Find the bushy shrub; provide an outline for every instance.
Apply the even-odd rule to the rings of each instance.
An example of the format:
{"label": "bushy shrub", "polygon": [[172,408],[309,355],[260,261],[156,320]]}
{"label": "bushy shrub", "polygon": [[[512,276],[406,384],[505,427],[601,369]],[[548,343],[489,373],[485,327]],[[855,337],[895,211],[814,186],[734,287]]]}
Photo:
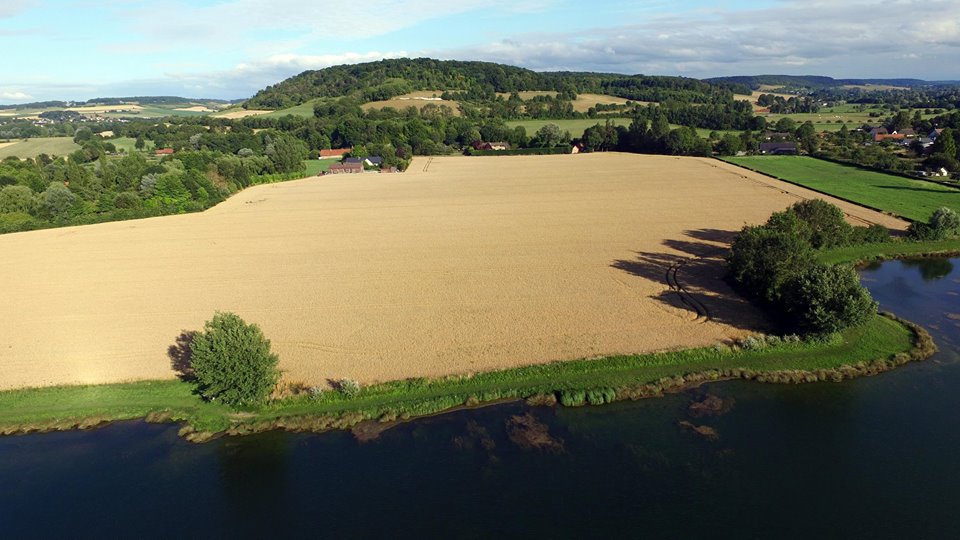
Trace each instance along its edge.
{"label": "bushy shrub", "polygon": [[960,232],[960,216],[952,209],[945,207],[941,207],[932,214],[927,223],[917,222],[912,223],[908,229],[908,233],[911,238],[918,240],[941,240],[957,236]]}
{"label": "bushy shrub", "polygon": [[600,405],[613,402],[616,396],[616,392],[613,389],[607,388],[601,389],[594,389],[586,392],[586,401],[592,405]]}
{"label": "bushy shrub", "polygon": [[847,327],[863,324],[877,312],[877,305],[860,283],[857,274],[852,268],[840,265],[832,266],[816,264],[797,274],[785,283],[782,298],[783,305],[792,327],[804,333],[827,334],[839,331]]}
{"label": "bushy shrub", "polygon": [[348,397],[352,397],[359,393],[360,389],[360,384],[356,380],[344,378],[337,381],[336,387],[339,392]]}
{"label": "bushy shrub", "polygon": [[564,390],[560,392],[559,399],[560,403],[564,406],[570,407],[583,406],[586,402],[586,392],[582,390]]}
{"label": "bushy shrub", "polygon": [[230,406],[238,406],[262,404],[269,397],[279,378],[278,357],[270,352],[270,341],[265,338],[260,328],[254,324],[246,324],[237,314],[217,312],[205,325],[203,331],[195,334],[191,343],[191,365],[197,381],[199,393],[208,400],[218,400]]}
{"label": "bushy shrub", "polygon": [[868,227],[853,227],[852,230],[849,243],[852,245],[857,245],[872,244],[886,242],[890,240],[890,231],[884,226],[875,224]]}

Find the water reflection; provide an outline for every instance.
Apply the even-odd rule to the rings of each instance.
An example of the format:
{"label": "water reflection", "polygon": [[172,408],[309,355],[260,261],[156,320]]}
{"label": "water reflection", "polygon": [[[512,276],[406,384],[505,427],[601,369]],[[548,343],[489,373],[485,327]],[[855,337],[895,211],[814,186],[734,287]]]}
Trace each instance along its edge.
{"label": "water reflection", "polygon": [[954,266],[951,260],[946,258],[941,258],[930,257],[926,258],[907,259],[900,261],[902,265],[908,268],[916,268],[924,281],[935,281],[949,276],[954,271]]}

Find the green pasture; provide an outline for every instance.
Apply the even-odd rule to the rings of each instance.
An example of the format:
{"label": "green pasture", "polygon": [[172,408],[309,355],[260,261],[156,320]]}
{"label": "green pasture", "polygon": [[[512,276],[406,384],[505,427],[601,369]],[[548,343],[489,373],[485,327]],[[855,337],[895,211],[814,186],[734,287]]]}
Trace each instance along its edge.
{"label": "green pasture", "polygon": [[926,221],[936,208],[946,206],[960,212],[960,190],[929,181],[911,179],[896,175],[882,173],[803,156],[748,156],[722,158],[728,162],[854,202],[913,220]]}
{"label": "green pasture", "polygon": [[[32,158],[44,154],[51,156],[65,156],[79,149],[81,147],[72,141],[72,137],[42,137],[23,140],[14,139],[9,141],[0,138],[0,160],[12,156],[23,158]],[[4,145],[5,142],[13,142],[16,144],[8,145]]]}

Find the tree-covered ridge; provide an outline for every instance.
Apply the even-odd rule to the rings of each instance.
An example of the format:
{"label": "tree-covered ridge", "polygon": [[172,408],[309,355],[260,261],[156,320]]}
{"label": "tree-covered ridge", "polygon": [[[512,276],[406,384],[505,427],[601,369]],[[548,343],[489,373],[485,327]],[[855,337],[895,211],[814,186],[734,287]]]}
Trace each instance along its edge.
{"label": "tree-covered ridge", "polygon": [[318,98],[352,97],[362,102],[384,100],[414,91],[433,90],[458,91],[478,101],[494,99],[496,93],[547,90],[569,94],[584,93],[608,94],[637,101],[658,101],[673,100],[696,103],[712,103],[731,99],[733,91],[745,91],[744,86],[727,83],[713,84],[690,78],[577,72],[558,72],[542,73],[519,67],[479,61],[447,61],[424,58],[412,59],[395,59],[307,71],[260,91],[245,103],[245,107],[251,109],[284,109]]}
{"label": "tree-covered ridge", "polygon": [[719,77],[704,79],[705,82],[717,84],[733,84],[744,85],[756,90],[763,86],[779,86],[789,89],[817,90],[847,86],[869,85],[914,88],[941,86],[953,86],[960,85],[960,81],[928,81],[919,79],[907,78],[875,79],[836,79],[831,77],[806,75],[804,76],[767,74],[767,75],[733,76]]}

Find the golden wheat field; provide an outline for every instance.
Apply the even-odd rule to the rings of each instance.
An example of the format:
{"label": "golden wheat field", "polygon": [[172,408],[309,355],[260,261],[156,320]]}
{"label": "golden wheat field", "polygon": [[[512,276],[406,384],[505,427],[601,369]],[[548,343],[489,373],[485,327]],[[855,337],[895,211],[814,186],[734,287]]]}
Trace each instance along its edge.
{"label": "golden wheat field", "polygon": [[365,111],[374,110],[379,110],[390,107],[400,111],[404,110],[410,107],[414,107],[421,110],[428,105],[433,105],[437,107],[447,107],[453,116],[459,116],[462,114],[459,108],[459,102],[454,100],[443,100],[439,97],[445,92],[442,90],[428,90],[424,91],[417,91],[397,96],[389,100],[377,101],[365,103],[360,107]]}
{"label": "golden wheat field", "polygon": [[[370,382],[417,376],[440,376],[567,359],[708,345],[745,334],[762,322],[754,311],[725,287],[719,256],[734,231],[813,194],[714,160],[621,154],[586,154],[557,156],[416,158],[407,173],[327,176],[253,187],[204,213],[22,233],[0,236],[0,280],[4,285],[0,331],[0,388],[174,378],[168,351],[182,331],[198,330],[218,310],[232,311],[261,326],[280,356],[286,380],[315,384],[344,377]],[[879,222],[902,229],[904,223],[852,205],[843,205],[862,222]]]}

